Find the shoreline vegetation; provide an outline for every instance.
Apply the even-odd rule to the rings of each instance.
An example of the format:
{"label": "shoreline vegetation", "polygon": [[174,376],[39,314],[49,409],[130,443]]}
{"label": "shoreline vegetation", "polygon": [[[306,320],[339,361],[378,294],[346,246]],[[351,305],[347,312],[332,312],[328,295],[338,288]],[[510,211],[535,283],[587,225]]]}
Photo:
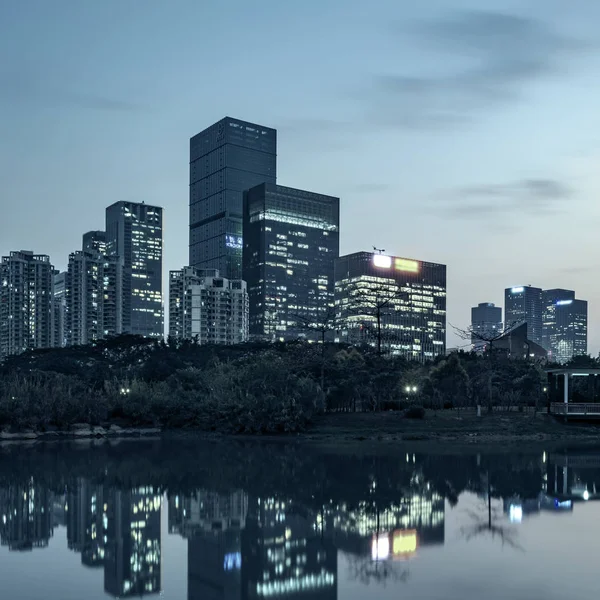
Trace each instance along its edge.
{"label": "shoreline vegetation", "polygon": [[427,364],[413,363],[398,357],[384,357],[369,347],[359,348],[336,344],[280,343],[247,344],[232,346],[201,346],[192,341],[156,341],[133,336],[121,336],[91,345],[35,351],[8,358],[0,367],[0,440],[45,439],[60,437],[101,437],[153,435],[168,431],[192,431],[206,434],[271,435],[294,434],[305,439],[327,439],[408,441],[454,439],[466,440],[575,439],[600,436],[600,428],[558,423],[545,414],[547,402],[543,369],[534,362],[509,360],[460,352]]}

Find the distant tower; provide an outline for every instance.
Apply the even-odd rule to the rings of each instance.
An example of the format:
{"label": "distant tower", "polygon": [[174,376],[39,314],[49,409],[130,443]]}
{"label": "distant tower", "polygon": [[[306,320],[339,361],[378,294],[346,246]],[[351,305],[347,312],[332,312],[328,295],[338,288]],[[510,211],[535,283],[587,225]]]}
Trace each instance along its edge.
{"label": "distant tower", "polygon": [[505,328],[510,328],[523,323],[527,323],[527,338],[538,345],[542,344],[542,289],[530,286],[518,286],[505,289],[505,317],[504,322]]}
{"label": "distant tower", "polygon": [[501,307],[496,307],[494,303],[479,303],[477,307],[472,307],[471,312],[471,324],[472,332],[471,341],[474,351],[482,351],[486,345],[485,339],[492,339],[502,333],[502,311]]}
{"label": "distant tower", "polygon": [[566,362],[575,356],[587,354],[587,333],[588,311],[587,301],[576,299],[574,290],[552,289],[542,291],[543,309],[543,328],[542,345],[548,352],[548,359],[561,363]]}

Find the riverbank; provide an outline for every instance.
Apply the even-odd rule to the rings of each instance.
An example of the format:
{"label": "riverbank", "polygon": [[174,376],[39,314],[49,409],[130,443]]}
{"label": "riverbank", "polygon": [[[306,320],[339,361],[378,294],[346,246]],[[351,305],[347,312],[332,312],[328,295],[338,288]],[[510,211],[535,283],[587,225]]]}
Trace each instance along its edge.
{"label": "riverbank", "polygon": [[236,435],[191,428],[182,429],[153,427],[123,427],[113,424],[104,426],[92,426],[85,424],[77,424],[63,430],[37,431],[33,430],[17,431],[0,431],[0,442],[37,441],[48,441],[60,439],[73,439],[139,437],[163,435],[179,435],[201,439],[218,439],[223,438],[272,440],[335,444],[375,442],[384,444],[413,442],[485,444],[521,443],[538,441],[600,443],[600,424],[561,422],[544,413],[498,412],[477,417],[474,411],[426,411],[424,419],[408,419],[400,412],[354,413],[333,413],[315,416],[303,432],[262,435]]}
{"label": "riverbank", "polygon": [[443,411],[426,411],[425,419],[408,419],[403,417],[402,413],[341,413],[324,415],[314,419],[312,424],[302,436],[307,439],[325,441],[331,440],[393,442],[411,442],[415,441],[477,443],[513,443],[537,441],[581,441],[600,442],[600,424],[582,423],[558,421],[545,413],[496,412],[478,417],[473,410],[456,411],[452,410]]}

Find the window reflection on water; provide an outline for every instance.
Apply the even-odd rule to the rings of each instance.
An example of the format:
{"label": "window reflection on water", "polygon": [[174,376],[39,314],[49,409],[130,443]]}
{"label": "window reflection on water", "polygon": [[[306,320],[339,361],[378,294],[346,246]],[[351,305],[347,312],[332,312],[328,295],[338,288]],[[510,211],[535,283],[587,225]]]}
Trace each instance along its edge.
{"label": "window reflection on water", "polygon": [[[454,561],[456,549],[484,548],[491,558],[513,552],[534,562],[539,550],[531,536],[536,520],[543,520],[545,536],[554,530],[560,540],[579,514],[583,517],[600,497],[600,449],[571,452],[534,450],[518,454],[430,453],[387,447],[373,455],[276,444],[200,443],[181,438],[93,445],[10,446],[0,449],[0,575],[14,598],[27,586],[30,571],[39,575],[51,600],[60,597],[58,581],[90,578],[90,596],[139,597],[162,593],[172,598],[165,583],[165,544],[176,538],[182,541],[175,560],[187,564],[187,598],[275,598],[330,599],[382,594],[391,586],[410,586],[413,591],[425,588],[424,566]],[[79,556],[81,567],[75,571],[63,557],[64,572],[43,559],[48,552]],[[27,555],[26,570],[3,572],[9,554]],[[597,541],[598,519],[588,522],[586,536]]]}

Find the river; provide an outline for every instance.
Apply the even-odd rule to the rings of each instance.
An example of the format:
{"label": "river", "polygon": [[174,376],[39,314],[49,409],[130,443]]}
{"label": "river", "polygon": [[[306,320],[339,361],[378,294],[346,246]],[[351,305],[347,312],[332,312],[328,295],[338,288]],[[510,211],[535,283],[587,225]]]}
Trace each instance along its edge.
{"label": "river", "polygon": [[0,578],[3,598],[59,600],[154,597],[182,600],[218,600],[284,598],[299,600],[420,599],[469,600],[587,599],[596,594],[600,520],[600,448],[454,449],[450,447],[333,445],[317,448],[305,443],[219,441],[209,442],[182,436],[158,439],[0,446]]}

